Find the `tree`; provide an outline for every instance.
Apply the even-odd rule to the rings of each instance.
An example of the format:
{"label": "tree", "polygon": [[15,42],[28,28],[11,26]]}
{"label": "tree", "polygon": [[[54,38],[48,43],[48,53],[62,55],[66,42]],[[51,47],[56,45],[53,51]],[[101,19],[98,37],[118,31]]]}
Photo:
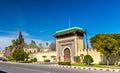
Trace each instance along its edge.
{"label": "tree", "polygon": [[49,48],[53,51],[57,50],[56,49],[56,42],[55,44],[54,42],[50,44]]}
{"label": "tree", "polygon": [[18,41],[21,49],[23,49],[23,48],[25,44],[23,36],[21,32],[19,34]]}
{"label": "tree", "polygon": [[33,62],[37,62],[37,58],[33,58]]}
{"label": "tree", "polygon": [[23,60],[28,59],[28,54],[21,49],[15,49],[13,53],[12,52],[12,56],[15,60],[20,62],[21,61],[25,61]]}
{"label": "tree", "polygon": [[115,34],[117,33],[113,34],[109,34],[109,36],[110,36],[118,42],[118,46],[117,44],[118,47],[116,53],[116,54],[120,56],[120,34]]}
{"label": "tree", "polygon": [[93,48],[97,50],[97,51],[101,53],[105,56],[106,56],[107,61],[107,65],[109,65],[109,57],[113,54],[117,52],[118,48],[118,42],[109,35],[107,34],[97,34],[97,35],[91,38],[90,40]]}
{"label": "tree", "polygon": [[46,44],[47,48],[49,44],[48,43],[47,41]]}
{"label": "tree", "polygon": [[12,39],[12,44],[13,48],[14,48],[17,49],[15,48],[19,49],[23,49],[23,48],[25,45],[24,39],[22,33],[20,31],[18,38],[19,39],[13,40]]}
{"label": "tree", "polygon": [[6,58],[10,58],[12,53],[13,47],[10,45],[11,46],[5,47],[5,51],[4,55]]}
{"label": "tree", "polygon": [[39,43],[38,52],[42,51],[43,48],[42,43]]}
{"label": "tree", "polygon": [[29,45],[26,43],[25,42],[24,48],[29,48]]}
{"label": "tree", "polygon": [[30,48],[37,48],[37,46],[35,42],[35,41],[32,40],[30,44],[29,45]]}
{"label": "tree", "polygon": [[12,45],[6,47],[5,54],[6,57],[9,58],[10,58],[12,54],[15,49],[23,49],[23,48],[25,45],[24,39],[22,33],[20,31],[18,38],[15,40],[10,41],[12,42]]}
{"label": "tree", "polygon": [[20,31],[18,39],[21,44],[24,44],[24,39],[22,33]]}
{"label": "tree", "polygon": [[42,47],[42,43],[39,43],[39,47],[41,48]]}
{"label": "tree", "polygon": [[[89,55],[85,55],[84,58],[83,62],[87,64],[88,66],[89,65],[93,62],[93,58]],[[90,64],[88,64],[88,63],[89,63]]]}

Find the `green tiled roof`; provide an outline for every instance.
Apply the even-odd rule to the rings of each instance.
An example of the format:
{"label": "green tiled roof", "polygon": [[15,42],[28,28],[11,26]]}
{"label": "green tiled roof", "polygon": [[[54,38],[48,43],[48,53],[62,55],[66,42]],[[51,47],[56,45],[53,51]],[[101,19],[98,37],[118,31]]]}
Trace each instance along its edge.
{"label": "green tiled roof", "polygon": [[65,29],[64,30],[56,31],[56,34],[55,32],[54,36],[59,35],[65,34],[77,31],[85,33],[83,32],[85,32],[83,28],[75,27],[71,28]]}

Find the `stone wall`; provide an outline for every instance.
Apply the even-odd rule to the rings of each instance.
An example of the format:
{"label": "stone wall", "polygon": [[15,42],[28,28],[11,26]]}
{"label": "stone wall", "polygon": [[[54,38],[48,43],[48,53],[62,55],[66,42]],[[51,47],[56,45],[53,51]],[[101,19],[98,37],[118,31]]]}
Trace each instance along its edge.
{"label": "stone wall", "polygon": [[[89,55],[91,55],[94,61],[93,63],[95,64],[99,64],[101,61],[101,57],[100,53],[93,49],[89,49],[88,52]],[[84,49],[79,51],[79,57],[81,53],[82,54],[85,55],[83,56],[87,55],[87,51]]]}
{"label": "stone wall", "polygon": [[47,59],[51,60],[51,62],[56,61],[52,59],[54,58],[51,58],[51,56],[57,56],[57,53],[54,51],[50,51],[52,52],[42,52],[32,53],[30,54],[30,58],[37,58],[37,60],[43,62],[44,60],[42,56],[47,56],[46,60]]}
{"label": "stone wall", "polygon": [[[51,56],[56,56],[57,58],[57,52],[53,51],[54,52],[39,52],[30,54],[30,58],[37,58],[38,61],[44,61],[43,57],[41,56],[47,56],[46,60],[47,59],[50,59],[52,63],[53,59],[52,60]],[[100,53],[95,50],[91,49],[89,49],[88,54],[91,55],[93,58],[94,62],[92,63],[99,64],[101,61],[101,57]],[[87,55],[87,53],[85,49],[84,50],[80,50],[78,53],[78,56],[80,56],[80,54],[83,54],[84,56]]]}
{"label": "stone wall", "polygon": [[32,53],[37,52],[37,48],[24,48],[24,51],[27,53]]}
{"label": "stone wall", "polygon": [[0,51],[0,57],[4,57],[4,52]]}
{"label": "stone wall", "polygon": [[[54,51],[51,51],[51,52],[36,52],[36,53],[32,53],[30,55],[31,60],[32,58],[37,58],[38,61],[41,61],[42,63],[44,60],[42,56],[47,56],[47,58],[45,58],[51,60],[52,63],[54,61],[55,62],[56,61],[57,63],[58,59],[55,60],[53,60],[53,58],[51,58],[51,56],[56,56],[57,59],[57,52]],[[88,50],[88,54],[92,56],[93,59],[95,61],[93,62],[94,64],[106,64],[106,57],[100,54],[100,52],[97,52],[96,50],[93,49],[90,49]],[[120,57],[119,58],[117,56],[111,56],[110,64],[114,64],[116,62],[116,64],[120,62],[120,59],[119,59]],[[78,51],[78,56],[80,56],[82,53],[84,56],[87,55],[87,51],[85,49]],[[0,54],[0,56],[2,56],[2,54]],[[116,60],[115,58],[117,58]],[[116,62],[117,60],[118,62]],[[62,57],[62,56],[61,56]],[[80,57],[81,58],[81,57]],[[62,58],[61,59],[62,59]],[[82,59],[81,59],[82,60]],[[117,59],[118,59],[118,60]]]}

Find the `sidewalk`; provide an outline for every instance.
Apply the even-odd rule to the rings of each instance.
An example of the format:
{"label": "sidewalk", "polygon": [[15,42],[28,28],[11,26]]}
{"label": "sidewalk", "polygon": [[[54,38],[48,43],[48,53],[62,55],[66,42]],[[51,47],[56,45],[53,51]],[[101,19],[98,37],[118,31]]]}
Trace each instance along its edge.
{"label": "sidewalk", "polygon": [[53,67],[66,68],[70,68],[77,69],[81,69],[94,70],[106,71],[115,72],[120,72],[120,70],[119,69],[115,69],[105,68],[99,68],[87,67],[74,66],[69,66],[59,65],[55,64],[57,65],[49,65]]}

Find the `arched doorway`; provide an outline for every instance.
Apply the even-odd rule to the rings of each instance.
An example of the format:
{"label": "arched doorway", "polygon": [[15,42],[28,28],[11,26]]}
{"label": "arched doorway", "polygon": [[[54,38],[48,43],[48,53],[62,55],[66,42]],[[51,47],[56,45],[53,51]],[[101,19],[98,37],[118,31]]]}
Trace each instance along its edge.
{"label": "arched doorway", "polygon": [[70,62],[71,61],[70,54],[70,49],[69,48],[65,48],[64,53],[64,61],[66,62]]}

